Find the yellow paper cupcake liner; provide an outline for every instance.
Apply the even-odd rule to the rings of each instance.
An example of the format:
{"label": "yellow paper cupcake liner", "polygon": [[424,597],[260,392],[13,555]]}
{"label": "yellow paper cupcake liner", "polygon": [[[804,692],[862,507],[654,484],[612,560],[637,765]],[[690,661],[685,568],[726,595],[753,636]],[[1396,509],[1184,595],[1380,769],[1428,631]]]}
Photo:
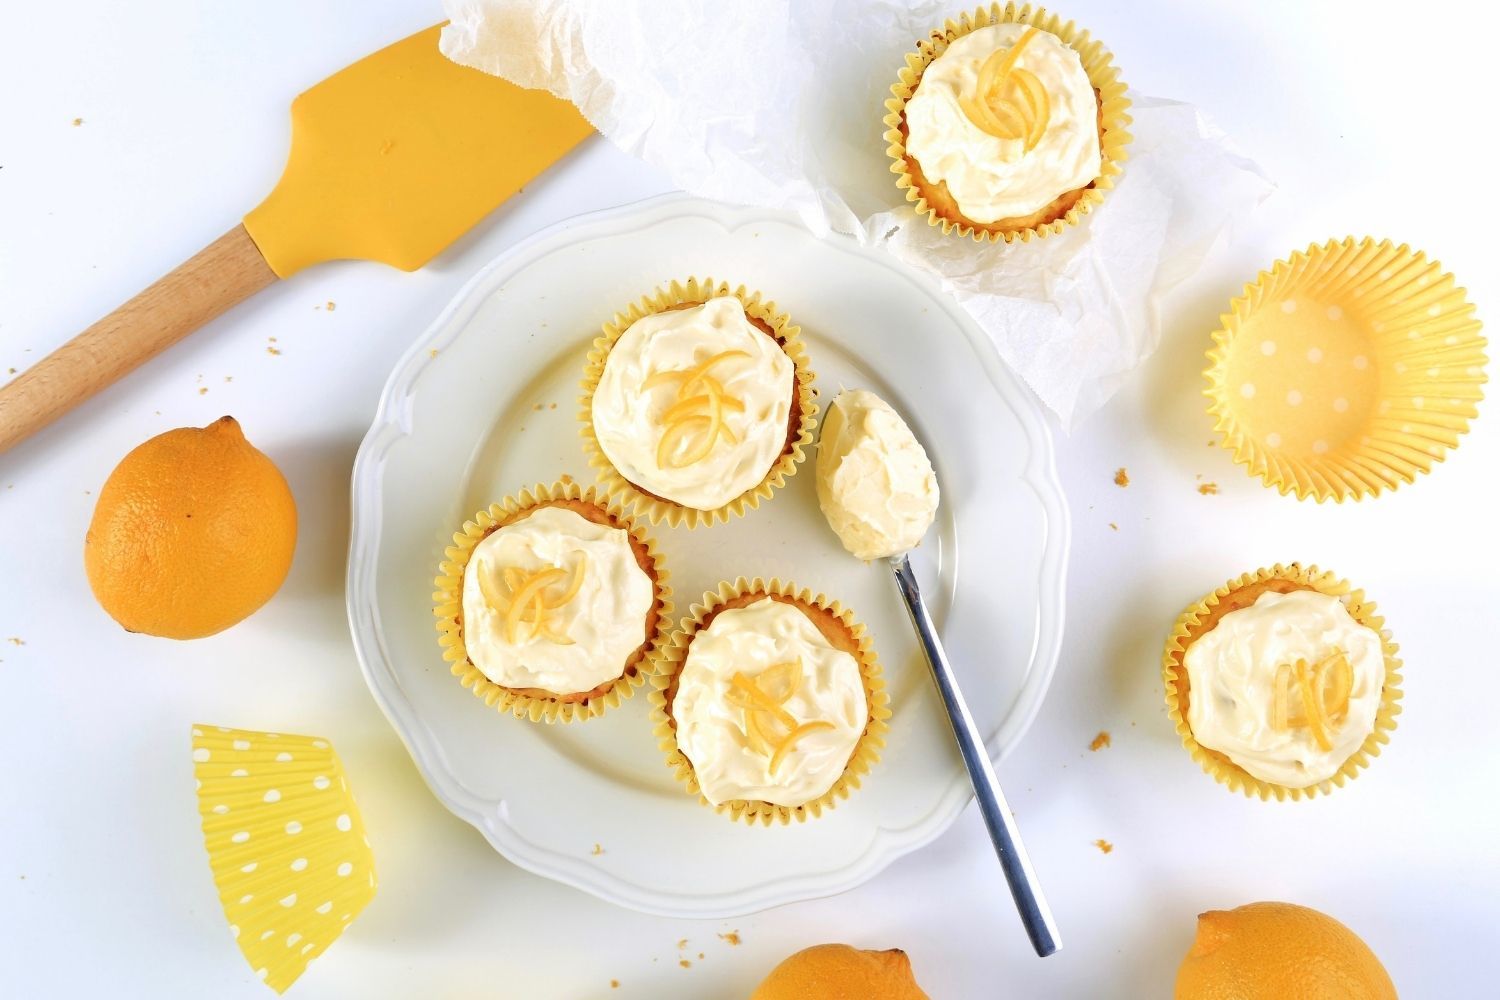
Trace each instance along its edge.
{"label": "yellow paper cupcake liner", "polygon": [[199,724],[192,728],[192,749],[202,827],[213,876],[233,936],[255,973],[278,993],[285,991],[317,956],[326,950],[375,895],[377,883],[369,841],[338,757],[326,740],[312,737],[249,731]]}
{"label": "yellow paper cupcake liner", "polygon": [[[598,483],[607,493],[632,499],[633,509],[653,523],[692,528],[723,522],[757,508],[792,477],[813,443],[819,410],[814,385],[814,376],[798,326],[772,302],[742,285],[732,288],[725,282],[691,277],[684,282],[675,280],[627,307],[605,323],[588,356],[579,416],[586,454],[590,465],[598,470]],[[592,402],[611,348],[628,327],[641,318],[679,306],[703,304],[711,298],[730,295],[740,300],[748,316],[768,324],[795,367],[799,421],[796,435],[759,484],[719,508],[703,511],[658,498],[625,479],[612,465],[599,442],[592,422]]]}
{"label": "yellow paper cupcake liner", "polygon": [[[434,613],[443,656],[463,687],[497,711],[535,722],[576,722],[598,717],[634,694],[635,689],[643,685],[654,654],[667,639],[673,607],[665,562],[652,537],[644,532],[622,506],[597,490],[566,479],[548,486],[541,483],[478,512],[455,533],[434,581]],[[475,548],[489,533],[526,511],[558,500],[581,500],[605,511],[645,547],[654,569],[656,623],[649,646],[630,660],[624,671],[604,692],[580,701],[564,701],[557,697],[541,696],[493,683],[468,657],[463,638],[462,597],[465,568]]]}
{"label": "yellow paper cupcake liner", "polygon": [[[1262,799],[1297,800],[1327,793],[1355,778],[1388,741],[1401,711],[1401,665],[1397,647],[1372,601],[1331,572],[1293,562],[1241,575],[1187,608],[1178,619],[1166,643],[1163,655],[1163,675],[1168,713],[1185,748],[1204,771],[1231,790]],[[1190,691],[1183,655],[1205,619],[1224,598],[1246,587],[1269,581],[1286,581],[1302,589],[1308,588],[1341,600],[1354,620],[1376,632],[1381,639],[1386,671],[1381,703],[1372,732],[1331,778],[1305,788],[1291,788],[1256,778],[1219,752],[1204,747],[1195,740],[1187,720]]]}
{"label": "yellow paper cupcake liner", "polygon": [[[1127,130],[1131,120],[1127,90],[1109,51],[1086,31],[1040,6],[995,3],[951,19],[918,43],[916,52],[906,54],[906,63],[891,88],[892,97],[885,100],[884,136],[898,186],[918,214],[926,216],[930,225],[979,242],[1027,242],[1060,233],[1097,207],[1122,173],[1132,135]],[[1100,100],[1101,148],[1101,170],[1098,177],[1060,218],[1024,228],[991,229],[943,217],[923,196],[911,171],[904,132],[905,106],[917,88],[925,69],[955,40],[979,28],[1008,23],[1024,23],[1053,34],[1078,53],[1084,69]]]}
{"label": "yellow paper cupcake liner", "polygon": [[1208,354],[1206,397],[1222,443],[1250,473],[1284,494],[1324,501],[1358,500],[1414,480],[1455,447],[1476,413],[1486,375],[1485,343],[1474,307],[1440,264],[1404,244],[1351,238],[1308,247],[1262,272],[1230,306]]}
{"label": "yellow paper cupcake liner", "polygon": [[[725,581],[695,604],[665,647],[657,655],[657,663],[651,673],[652,689],[649,696],[653,729],[667,762],[688,793],[717,812],[753,825],[789,824],[793,819],[802,822],[822,815],[860,786],[861,780],[880,759],[891,713],[882,671],[867,630],[842,603],[780,579],[740,578],[732,583]],[[850,757],[843,774],[825,794],[801,806],[789,807],[757,800],[734,800],[714,805],[703,796],[691,762],[678,746],[675,724],[668,710],[668,695],[684,663],[692,639],[715,610],[737,597],[757,593],[784,597],[826,611],[839,619],[851,632],[857,644],[859,665],[869,710],[869,720]]]}

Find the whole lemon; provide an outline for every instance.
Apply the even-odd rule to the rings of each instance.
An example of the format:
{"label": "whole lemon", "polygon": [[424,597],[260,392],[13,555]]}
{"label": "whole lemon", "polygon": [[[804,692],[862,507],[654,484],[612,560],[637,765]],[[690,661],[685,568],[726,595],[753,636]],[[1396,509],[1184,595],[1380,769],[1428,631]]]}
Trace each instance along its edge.
{"label": "whole lemon", "polygon": [[1281,902],[1258,902],[1227,911],[1210,911],[1199,915],[1196,937],[1179,970],[1175,988],[1175,1000],[1396,1000],[1397,994],[1389,975],[1367,945],[1342,923],[1313,909]]}
{"label": "whole lemon", "polygon": [[112,472],[102,488],[85,541],[85,566],[93,593],[105,611],[127,630],[180,640],[208,636],[240,622],[268,601],[287,576],[295,548],[297,519],[293,497],[284,477],[270,459],[248,442],[234,418],[225,416],[203,428],[178,428],[152,438],[131,451]]}
{"label": "whole lemon", "polygon": [[914,981],[909,959],[902,950],[868,951],[841,944],[826,944],[809,948],[792,955],[777,966],[752,994],[751,1000],[930,1000]]}

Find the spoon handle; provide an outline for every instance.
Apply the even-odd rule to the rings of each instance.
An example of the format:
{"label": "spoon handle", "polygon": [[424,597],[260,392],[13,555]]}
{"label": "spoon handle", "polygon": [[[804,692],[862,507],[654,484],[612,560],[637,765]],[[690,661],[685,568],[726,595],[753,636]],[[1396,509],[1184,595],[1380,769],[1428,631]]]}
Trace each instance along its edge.
{"label": "spoon handle", "polygon": [[976,794],[976,798],[1016,906],[1037,954],[1045,958],[1061,948],[1058,931],[1026,852],[1013,817],[1005,799],[983,741],[961,693],[919,588],[907,556],[893,561],[894,575],[927,659]]}

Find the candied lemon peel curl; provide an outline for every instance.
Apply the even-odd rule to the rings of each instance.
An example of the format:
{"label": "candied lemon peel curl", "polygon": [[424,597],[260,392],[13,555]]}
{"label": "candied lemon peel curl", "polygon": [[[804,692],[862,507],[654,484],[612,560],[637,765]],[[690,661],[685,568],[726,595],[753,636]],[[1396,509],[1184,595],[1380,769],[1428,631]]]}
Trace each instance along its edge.
{"label": "candied lemon peel curl", "polygon": [[1051,104],[1046,88],[1034,74],[1015,65],[1025,47],[1039,33],[1037,28],[1030,26],[1010,49],[995,51],[982,63],[973,93],[959,98],[960,107],[975,126],[988,134],[1002,139],[1023,141],[1028,152],[1038,144],[1045,133],[1051,116]]}
{"label": "candied lemon peel curl", "polygon": [[[1353,671],[1343,650],[1336,651],[1310,667],[1305,659],[1279,664],[1275,677],[1272,712],[1272,727],[1281,731],[1304,726],[1310,729],[1315,742],[1325,752],[1333,749],[1330,734],[1336,719],[1346,713],[1353,684]],[[1297,693],[1297,703],[1293,705],[1292,692]],[[1293,712],[1300,707],[1300,715]]]}
{"label": "candied lemon peel curl", "polygon": [[[661,419],[663,430],[657,449],[657,464],[663,468],[682,468],[699,462],[710,454],[720,438],[732,445],[740,441],[725,419],[728,412],[744,412],[744,402],[727,392],[722,383],[710,373],[712,368],[725,361],[737,359],[750,359],[750,353],[740,350],[728,350],[714,354],[692,368],[657,371],[642,382],[643,392],[678,381],[675,403],[664,412]],[[693,442],[681,455],[675,453],[684,440]]]}
{"label": "candied lemon peel curl", "polygon": [[[732,706],[743,709],[747,742],[754,751],[769,757],[769,772],[775,776],[788,754],[802,738],[811,733],[835,728],[832,723],[821,720],[800,722],[783,706],[800,690],[803,680],[802,664],[800,660],[775,664],[752,679],[737,671],[731,678],[731,689],[726,699]],[[764,715],[783,727],[785,733],[778,741],[773,741],[767,732]],[[780,688],[775,693],[763,686],[769,683]]]}
{"label": "candied lemon peel curl", "polygon": [[[505,613],[504,629],[506,641],[515,646],[538,637],[560,645],[571,645],[574,641],[564,633],[557,631],[550,613],[559,610],[574,598],[581,588],[587,567],[587,553],[580,553],[571,573],[560,567],[545,567],[529,572],[516,567],[505,567],[500,574],[508,593],[502,593],[497,587],[492,574],[481,569],[478,577],[481,594],[490,606]],[[566,585],[562,591],[549,593],[548,589],[566,580]]]}

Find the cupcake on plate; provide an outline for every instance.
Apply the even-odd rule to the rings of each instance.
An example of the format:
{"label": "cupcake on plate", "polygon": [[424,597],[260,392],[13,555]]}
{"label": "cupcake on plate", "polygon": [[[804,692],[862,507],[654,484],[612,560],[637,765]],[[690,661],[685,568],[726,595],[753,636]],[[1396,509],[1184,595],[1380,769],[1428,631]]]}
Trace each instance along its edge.
{"label": "cupcake on plate", "polygon": [[908,58],[887,102],[886,138],[899,186],[931,224],[983,241],[1027,240],[1060,231],[1100,202],[1119,174],[1129,140],[1126,89],[1106,49],[1072,24],[1043,9],[994,4],[933,31]]}
{"label": "cupcake on plate", "polygon": [[1232,789],[1263,798],[1293,799],[1327,792],[1353,778],[1387,740],[1399,710],[1400,661],[1373,603],[1332,574],[1294,563],[1250,573],[1226,584],[1183,613],[1165,647],[1163,667],[1169,713],[1185,746],[1206,772]]}
{"label": "cupcake on plate", "polygon": [[726,520],[756,507],[794,474],[813,438],[817,417],[813,380],[798,328],[761,295],[710,280],[691,279],[657,290],[606,323],[589,356],[580,416],[586,449],[605,491],[628,498],[651,522],[692,527]]}
{"label": "cupcake on plate", "polygon": [[540,485],[479,512],[456,533],[436,581],[435,612],[443,652],[463,685],[495,708],[535,721],[575,721],[600,715],[643,683],[646,658],[665,638],[672,606],[663,563],[652,542],[617,504],[566,480],[549,487]]}
{"label": "cupcake on plate", "polygon": [[767,824],[817,816],[848,795],[878,757],[890,713],[879,664],[863,626],[838,603],[783,582],[741,579],[706,595],[658,657],[653,676],[652,704],[657,734],[676,774],[703,802],[737,819]]}

